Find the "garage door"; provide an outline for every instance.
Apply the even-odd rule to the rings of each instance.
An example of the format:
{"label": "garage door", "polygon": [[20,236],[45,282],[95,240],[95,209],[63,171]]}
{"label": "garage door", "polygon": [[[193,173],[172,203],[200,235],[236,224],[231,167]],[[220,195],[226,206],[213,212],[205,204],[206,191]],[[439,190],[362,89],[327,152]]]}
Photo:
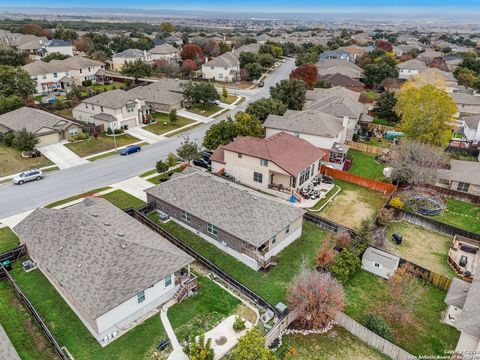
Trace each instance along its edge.
{"label": "garage door", "polygon": [[121,122],[121,126],[128,125],[128,128],[131,128],[137,126],[136,123],[136,119],[134,118],[127,120]]}
{"label": "garage door", "polygon": [[60,135],[57,133],[53,133],[55,134],[51,134],[43,135],[38,137],[40,141],[37,147],[42,146],[54,144],[59,142],[60,140]]}

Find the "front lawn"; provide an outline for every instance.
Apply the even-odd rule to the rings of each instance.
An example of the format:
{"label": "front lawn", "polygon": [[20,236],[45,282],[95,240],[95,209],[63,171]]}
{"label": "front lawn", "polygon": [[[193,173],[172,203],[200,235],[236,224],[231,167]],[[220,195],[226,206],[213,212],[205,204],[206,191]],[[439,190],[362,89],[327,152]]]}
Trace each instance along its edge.
{"label": "front lawn", "polygon": [[219,100],[224,103],[228,104],[232,104],[237,98],[237,96],[231,95],[227,95],[227,97],[223,97],[221,94]]}
{"label": "front lawn", "polygon": [[[308,222],[304,222],[302,236],[284,250],[278,255],[280,263],[267,272],[255,271],[247,266],[195,234],[186,229],[173,221],[169,221],[161,226],[178,238],[193,248],[239,281],[247,286],[259,294],[272,304],[275,305],[280,301],[285,302],[286,291],[289,284],[292,279],[299,271],[304,259],[307,261],[307,266],[313,267],[315,263],[315,258],[316,254],[320,248],[325,235],[325,231],[314,225]],[[158,219],[157,215],[151,215],[152,220]]]}
{"label": "front lawn", "polygon": [[39,168],[47,166],[54,165],[49,159],[44,156],[37,158],[22,158],[22,152],[12,147],[8,147],[0,142],[0,177],[18,173],[27,170],[34,168]]}
{"label": "front lawn", "polygon": [[220,323],[225,318],[233,314],[241,303],[238,299],[233,296],[206,277],[197,274],[199,288],[198,293],[180,303],[173,306],[168,310],[168,317],[180,343],[184,340],[188,340],[190,337],[200,335],[210,330]]}
{"label": "front lawn", "polygon": [[380,163],[375,160],[375,155],[352,149],[348,150],[348,154],[352,159],[352,165],[348,172],[357,175],[370,179],[378,181],[383,181],[384,177],[383,173],[384,165]]}
{"label": "front lawn", "polygon": [[[454,350],[460,333],[454,327],[441,323],[442,312],[446,307],[444,300],[447,292],[426,283],[424,292],[413,310],[417,327],[413,329],[406,327],[400,329],[393,324],[389,324],[394,333],[394,343],[416,356],[444,355],[446,350]],[[346,304],[345,313],[364,325],[368,314],[378,314],[378,309],[384,308],[387,288],[387,281],[363,270],[359,270],[345,285]]]}
{"label": "front lawn", "polygon": [[354,229],[358,228],[363,219],[375,216],[383,206],[386,199],[382,193],[354,184],[336,179],[333,182],[340,187],[341,191],[334,197],[332,202],[327,205],[322,211],[317,213],[320,216],[350,228]]}
{"label": "front lawn", "polygon": [[342,327],[336,326],[326,334],[318,335],[284,335],[282,339],[282,346],[277,353],[280,359],[305,360],[338,360],[353,359],[376,360],[385,360],[389,359],[388,357],[365,343]]}
{"label": "front lawn", "polygon": [[195,121],[181,116],[177,116],[176,122],[172,123],[169,118],[169,114],[165,113],[156,112],[151,114],[158,122],[147,125],[144,129],[156,134],[159,135],[172,131],[176,130],[184,126],[189,125],[195,123]]}
{"label": "front lawn", "polygon": [[449,248],[452,242],[452,237],[438,232],[415,225],[404,221],[390,223],[385,230],[385,236],[390,240],[393,234],[400,234],[403,238],[402,244],[398,245],[391,241],[390,242],[401,254],[403,258],[432,271],[450,278],[456,276],[455,272],[449,265],[447,261]]}
{"label": "front lawn", "polygon": [[184,171],[182,167],[178,167],[171,170],[148,179],[146,180],[156,185],[168,180],[174,173],[180,172]]}
{"label": "front lawn", "polygon": [[[114,140],[113,136],[108,136],[104,133],[99,135],[96,139],[92,137],[87,140],[66,144],[65,146],[79,156],[84,157],[106,151],[114,149]],[[128,134],[116,135],[116,144],[118,148],[134,143],[141,141],[135,137]]]}
{"label": "front lawn", "polygon": [[446,198],[446,209],[440,215],[432,216],[430,218],[468,231],[480,234],[480,206],[471,203],[465,202],[451,198]]}
{"label": "front lawn", "polygon": [[193,104],[191,108],[187,109],[187,111],[203,116],[208,117],[219,111],[223,109],[223,108],[213,104],[201,103],[195,103],[197,104]]}
{"label": "front lawn", "polygon": [[106,187],[98,188],[87,192],[69,197],[52,203],[45,206],[47,208],[53,208],[63,204],[65,204],[78,199],[90,196],[92,196],[92,195],[112,188],[108,186]]}
{"label": "front lawn", "polygon": [[[97,342],[80,320],[42,273],[38,269],[28,273],[23,272],[20,261],[14,264],[14,268],[11,273],[17,283],[27,296],[40,314],[61,346],[65,346],[76,360],[103,360],[120,359],[124,360],[147,359],[153,358],[152,353],[156,344],[166,337],[165,332],[158,313],[129,331],[104,348]],[[37,338],[31,339],[31,334],[26,333],[20,325],[19,329],[13,328],[15,320],[21,325],[21,321],[26,321],[19,316],[24,312],[19,303],[14,307],[9,303],[7,307],[11,315],[5,323],[14,335],[16,342],[28,343],[32,341],[35,346],[42,346],[37,343]],[[31,359],[53,359],[48,353],[41,357],[35,356],[32,352]],[[4,280],[0,285],[0,291],[7,284]],[[0,295],[0,305],[6,300]],[[4,315],[4,311],[0,311],[0,320]]]}
{"label": "front lawn", "polygon": [[116,206],[122,209],[131,208],[139,208],[145,205],[145,202],[130,194],[120,189],[103,195],[101,197],[107,200]]}
{"label": "front lawn", "polygon": [[0,253],[3,253],[14,248],[20,244],[19,240],[15,233],[8,227],[2,227],[4,228],[0,228]]}

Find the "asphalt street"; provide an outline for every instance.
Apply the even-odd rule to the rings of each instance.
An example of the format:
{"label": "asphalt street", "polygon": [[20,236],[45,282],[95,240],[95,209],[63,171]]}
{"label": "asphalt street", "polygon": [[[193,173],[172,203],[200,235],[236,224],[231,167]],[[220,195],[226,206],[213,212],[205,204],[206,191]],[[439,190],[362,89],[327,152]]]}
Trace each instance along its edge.
{"label": "asphalt street", "polygon": [[[96,161],[48,174],[48,172],[43,180],[24,184],[20,186],[11,184],[0,185],[0,219],[42,206],[61,199],[115,183],[140,174],[153,168],[157,161],[166,157],[168,153],[174,152],[185,136],[201,144],[206,130],[213,124],[224,118],[229,114],[226,114],[209,123],[195,128],[179,137],[169,139],[147,146],[139,153],[124,157],[118,156],[107,157]],[[237,90],[233,92],[238,95],[245,96],[246,101],[230,113],[244,110],[248,103],[269,96],[269,88],[281,80],[287,79],[289,74],[294,67],[294,59],[289,59],[266,78],[264,87],[250,90]]]}

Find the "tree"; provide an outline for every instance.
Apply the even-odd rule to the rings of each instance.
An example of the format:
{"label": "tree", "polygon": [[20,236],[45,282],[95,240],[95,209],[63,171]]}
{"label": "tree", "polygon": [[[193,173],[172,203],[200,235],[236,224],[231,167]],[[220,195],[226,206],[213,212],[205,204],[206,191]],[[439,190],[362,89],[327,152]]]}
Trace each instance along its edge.
{"label": "tree", "polygon": [[345,248],[335,257],[335,261],[328,265],[328,269],[335,277],[340,282],[344,283],[360,268],[361,264],[359,257],[352,253],[351,248]]}
{"label": "tree", "polygon": [[197,339],[193,337],[189,340],[184,349],[184,353],[187,355],[188,359],[195,360],[214,360],[214,351],[211,347],[211,338],[205,341],[205,334],[201,334]]}
{"label": "tree", "polygon": [[399,119],[396,112],[394,111],[397,101],[395,94],[392,92],[387,91],[381,95],[381,97],[377,101],[373,109],[373,111],[377,117],[386,119],[389,123],[394,122],[396,123]]}
{"label": "tree", "polygon": [[13,96],[5,97],[0,97],[0,114],[6,113],[12,111],[21,107],[24,106],[24,102],[22,98],[18,96],[12,95]]}
{"label": "tree", "polygon": [[296,58],[295,63],[296,66],[300,66],[306,64],[315,64],[318,60],[319,55],[317,53],[311,52],[303,52],[298,54]]}
{"label": "tree", "polygon": [[180,55],[183,61],[189,59],[195,61],[197,65],[202,64],[205,60],[205,56],[202,49],[198,45],[194,44],[186,44],[188,45],[184,45],[180,54]]}
{"label": "tree", "polygon": [[249,114],[244,112],[239,112],[235,114],[236,136],[248,136],[263,137],[264,131],[262,125],[256,118]]}
{"label": "tree", "polygon": [[289,76],[292,79],[297,79],[301,80],[305,82],[308,88],[312,89],[317,82],[318,70],[316,65],[314,64],[305,64],[298,67],[291,72]]}
{"label": "tree", "polygon": [[394,78],[398,77],[398,70],[396,67],[385,62],[377,62],[379,63],[374,63],[366,65],[364,69],[364,82],[368,85],[377,85],[381,83],[384,79],[389,78]]}
{"label": "tree", "polygon": [[0,97],[19,96],[23,98],[33,95],[35,87],[35,83],[27,72],[21,68],[16,68],[12,66],[0,66]]}
{"label": "tree", "polygon": [[337,313],[344,309],[344,294],[343,287],[327,272],[310,271],[303,269],[300,274],[293,279],[287,290],[287,302],[290,309],[298,314],[297,322],[305,329],[319,329],[324,327],[334,320]]}
{"label": "tree", "polygon": [[250,52],[244,52],[242,51],[239,56],[239,60],[240,68],[246,68],[244,67],[248,64],[254,63],[258,63],[259,59],[257,54]]}
{"label": "tree", "polygon": [[49,53],[41,59],[41,60],[45,62],[49,62],[52,60],[63,60],[70,57],[70,55],[57,52],[51,52],[53,53]]}
{"label": "tree", "polygon": [[237,129],[236,125],[232,119],[229,119],[220,121],[220,122],[211,126],[206,132],[204,139],[203,146],[209,150],[213,150],[217,149],[221,145],[225,145],[233,141],[237,135]]}
{"label": "tree", "polygon": [[246,113],[250,114],[257,118],[262,124],[269,114],[278,115],[283,115],[287,110],[287,106],[282,101],[272,98],[263,98],[249,104],[246,109]]}
{"label": "tree", "polygon": [[67,95],[67,99],[70,99],[72,102],[72,106],[74,106],[78,105],[78,104],[82,98],[82,93],[79,87],[74,83],[71,86],[69,91]]}
{"label": "tree", "polygon": [[457,110],[457,106],[449,95],[444,91],[437,89],[435,86],[427,84],[419,88],[411,88],[404,91],[397,95],[397,103],[395,107],[395,112],[401,117],[400,126],[401,131],[409,138],[422,142],[426,142],[434,145],[441,146],[447,145],[450,139],[453,128],[452,123],[453,117]]}
{"label": "tree", "polygon": [[152,68],[150,64],[147,63],[140,59],[136,59],[135,61],[131,62],[126,62],[123,66],[121,71],[122,75],[133,77],[136,81],[139,78],[151,76],[152,72]]}
{"label": "tree", "polygon": [[391,43],[389,41],[378,39],[380,40],[376,40],[375,45],[377,49],[380,49],[385,51],[386,52],[391,52],[393,51],[393,47]]}
{"label": "tree", "polygon": [[196,160],[200,158],[200,153],[199,149],[198,144],[193,141],[190,140],[188,136],[187,136],[176,150],[178,156],[182,161],[187,162],[190,164],[192,160]]}
{"label": "tree", "polygon": [[414,185],[433,182],[437,179],[437,169],[442,167],[447,161],[446,157],[440,149],[429,144],[413,141],[404,140],[397,148],[394,157],[389,165],[392,167],[392,181],[399,183],[405,183]]}
{"label": "tree", "polygon": [[213,102],[219,99],[219,95],[214,85],[210,83],[204,82],[197,82],[189,81],[184,87],[183,95],[185,99],[190,105],[196,103],[209,102]]}
{"label": "tree", "polygon": [[196,71],[198,67],[196,62],[195,61],[190,59],[187,59],[182,62],[181,70],[186,73],[191,73]]}
{"label": "tree", "polygon": [[8,65],[16,67],[25,65],[29,57],[27,52],[18,52],[12,49],[5,47],[0,47],[0,64],[4,65]]}
{"label": "tree", "polygon": [[167,164],[161,160],[158,160],[156,164],[156,169],[158,173],[162,173],[168,171],[169,168]]}
{"label": "tree", "polygon": [[337,233],[335,238],[336,242],[336,246],[340,248],[344,248],[348,246],[352,243],[352,238],[349,232],[345,231],[342,231]]}
{"label": "tree", "polygon": [[24,151],[32,151],[37,144],[39,143],[39,139],[36,137],[30,132],[29,132],[24,128],[19,131],[15,133],[15,136],[13,140],[12,145],[19,150]]}
{"label": "tree", "polygon": [[324,241],[321,248],[320,249],[316,256],[316,262],[319,267],[324,268],[332,262],[334,258],[334,252],[332,243],[330,238],[328,236]]}
{"label": "tree", "polygon": [[232,354],[232,360],[275,360],[276,358],[272,351],[265,347],[265,339],[257,328],[252,328],[242,337],[238,341],[237,346],[233,349]]}
{"label": "tree", "polygon": [[275,63],[275,58],[270,54],[260,54],[258,57],[258,61],[262,67],[266,69],[272,67]]}
{"label": "tree", "polygon": [[368,246],[368,245],[372,243],[373,239],[373,223],[372,219],[368,218],[364,218],[361,222],[355,237],[355,242],[358,244],[363,244]]}
{"label": "tree", "polygon": [[229,98],[228,97],[228,92],[225,86],[223,86],[222,89],[222,97],[225,99]]}
{"label": "tree", "polygon": [[175,166],[177,163],[177,158],[174,153],[169,153],[167,156],[165,163],[168,167],[168,170]]}
{"label": "tree", "polygon": [[172,33],[176,31],[176,28],[174,24],[170,22],[162,22],[160,25],[159,30],[160,28],[160,32]]}
{"label": "tree", "polygon": [[245,69],[248,73],[248,75],[250,80],[256,80],[260,78],[262,74],[262,68],[260,64],[258,63],[250,63],[245,65]]}
{"label": "tree", "polygon": [[34,35],[42,37],[43,36],[47,37],[48,39],[52,39],[53,35],[51,31],[43,29],[40,25],[36,24],[24,24],[21,33],[26,34]]}
{"label": "tree", "polygon": [[176,109],[172,109],[169,113],[169,118],[170,122],[174,124],[175,122],[176,124],[177,118],[177,113]]}
{"label": "tree", "polygon": [[271,97],[280,101],[287,105],[287,108],[293,110],[302,110],[305,101],[306,95],[306,86],[304,82],[300,80],[296,79],[290,79],[286,80],[282,80],[274,86],[270,88],[270,93]]}
{"label": "tree", "polygon": [[390,328],[383,318],[383,317],[380,316],[376,314],[368,314],[365,322],[365,326],[370,330],[387,340],[391,341],[393,340],[393,336]]}

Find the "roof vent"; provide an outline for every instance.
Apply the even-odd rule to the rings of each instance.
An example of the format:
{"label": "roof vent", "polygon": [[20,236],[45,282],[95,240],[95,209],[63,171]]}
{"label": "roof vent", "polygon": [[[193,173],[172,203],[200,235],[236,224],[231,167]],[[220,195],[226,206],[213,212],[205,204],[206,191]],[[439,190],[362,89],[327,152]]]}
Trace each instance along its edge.
{"label": "roof vent", "polygon": [[110,226],[111,224],[108,222],[107,222],[102,223],[106,226]]}
{"label": "roof vent", "polygon": [[64,247],[62,246],[60,246],[59,251],[62,251]]}
{"label": "roof vent", "polygon": [[125,234],[120,232],[116,234],[119,236],[122,237],[126,236],[125,235]]}
{"label": "roof vent", "polygon": [[82,266],[82,265],[80,262],[78,265],[77,263],[77,268],[81,268]]}
{"label": "roof vent", "polygon": [[98,217],[100,215],[96,213],[94,213],[90,214],[94,217]]}
{"label": "roof vent", "polygon": [[126,249],[127,248],[127,244],[125,243],[123,243],[119,246],[123,249]]}

